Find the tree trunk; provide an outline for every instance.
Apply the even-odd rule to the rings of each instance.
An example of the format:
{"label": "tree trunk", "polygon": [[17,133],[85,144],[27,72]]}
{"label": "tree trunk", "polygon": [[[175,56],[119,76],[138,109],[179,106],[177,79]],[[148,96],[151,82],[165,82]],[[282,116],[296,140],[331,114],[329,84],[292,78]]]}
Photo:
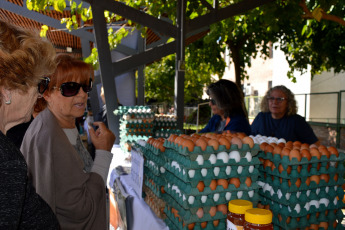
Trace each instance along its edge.
{"label": "tree trunk", "polygon": [[236,45],[235,45],[230,42],[229,41],[228,46],[229,47],[231,54],[232,60],[234,64],[235,72],[235,78],[236,84],[240,87],[238,88],[242,89],[241,80],[241,63],[240,48]]}

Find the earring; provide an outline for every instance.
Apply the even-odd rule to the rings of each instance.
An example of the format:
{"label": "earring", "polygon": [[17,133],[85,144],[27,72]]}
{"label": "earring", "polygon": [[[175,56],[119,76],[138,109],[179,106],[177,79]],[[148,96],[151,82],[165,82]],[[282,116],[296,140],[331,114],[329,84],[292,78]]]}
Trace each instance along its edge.
{"label": "earring", "polygon": [[6,106],[7,105],[11,104],[11,94],[10,97],[8,101],[5,101]]}

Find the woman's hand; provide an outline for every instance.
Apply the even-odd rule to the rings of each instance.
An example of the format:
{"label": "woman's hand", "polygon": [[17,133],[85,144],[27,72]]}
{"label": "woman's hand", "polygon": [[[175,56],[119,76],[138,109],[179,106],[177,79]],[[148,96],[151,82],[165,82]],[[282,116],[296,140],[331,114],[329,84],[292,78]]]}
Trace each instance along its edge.
{"label": "woman's hand", "polygon": [[95,147],[95,149],[105,150],[107,151],[111,151],[112,148],[116,138],[114,134],[107,128],[103,122],[94,122],[93,125],[98,127],[99,128],[95,131],[90,125],[89,127],[89,131],[91,139],[92,142]]}

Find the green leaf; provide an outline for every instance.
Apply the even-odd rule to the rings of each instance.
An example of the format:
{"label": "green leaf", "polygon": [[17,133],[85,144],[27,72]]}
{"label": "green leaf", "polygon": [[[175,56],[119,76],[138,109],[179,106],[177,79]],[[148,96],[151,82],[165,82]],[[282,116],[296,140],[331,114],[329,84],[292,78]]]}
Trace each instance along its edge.
{"label": "green leaf", "polygon": [[40,35],[42,37],[46,37],[46,34],[48,30],[48,26],[47,25],[43,25],[41,28]]}
{"label": "green leaf", "polygon": [[304,35],[308,27],[307,25],[304,25],[301,33],[302,37]]}
{"label": "green leaf", "polygon": [[65,0],[55,0],[54,2],[54,6],[53,4],[55,10],[62,13],[65,8],[66,8],[66,4]]}

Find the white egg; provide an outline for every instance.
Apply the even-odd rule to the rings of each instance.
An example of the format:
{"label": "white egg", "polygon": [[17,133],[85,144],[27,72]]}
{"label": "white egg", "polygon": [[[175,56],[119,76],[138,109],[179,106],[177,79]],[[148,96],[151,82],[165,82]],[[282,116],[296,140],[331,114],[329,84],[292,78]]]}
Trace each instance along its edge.
{"label": "white egg", "polygon": [[301,194],[301,192],[299,190],[296,194],[296,197],[299,198]]}
{"label": "white egg", "polygon": [[195,200],[195,197],[193,196],[189,196],[188,198],[188,202],[189,204],[193,204]]}
{"label": "white egg", "polygon": [[168,184],[168,188],[172,187],[171,186],[169,182]]}
{"label": "white egg", "polygon": [[338,186],[334,186],[334,191],[337,191],[338,190]]}
{"label": "white egg", "polygon": [[262,137],[262,135],[258,134],[256,135],[257,139],[258,137]]}
{"label": "white egg", "polygon": [[278,139],[277,143],[286,143],[286,140],[283,138],[279,138],[281,139]]}
{"label": "white egg", "polygon": [[311,190],[307,190],[306,194],[308,198],[310,196]]}
{"label": "white egg", "polygon": [[253,135],[249,135],[249,138],[250,136],[253,140],[254,136]]}
{"label": "white egg", "polygon": [[215,154],[211,154],[208,160],[209,160],[211,164],[215,164],[217,160],[217,158]]}
{"label": "white egg", "polygon": [[248,195],[251,199],[254,195],[254,191],[252,190],[248,192]]}
{"label": "white egg", "polygon": [[242,198],[243,194],[243,191],[238,191],[237,194],[237,199],[238,199]]}
{"label": "white egg", "polygon": [[215,167],[213,171],[214,171],[214,175],[217,176],[219,175],[220,169],[219,167]]}
{"label": "white egg", "polygon": [[283,195],[280,189],[277,190],[277,195],[280,200]]}
{"label": "white egg", "polygon": [[215,193],[213,196],[213,199],[216,203],[219,199],[219,195],[220,197],[219,193]]}
{"label": "white egg", "polygon": [[202,168],[201,171],[202,176],[205,177],[207,174],[207,169],[206,168]]}
{"label": "white egg", "polygon": [[285,196],[286,200],[290,200],[289,199],[291,195],[291,193],[286,193]]}
{"label": "white egg", "polygon": [[275,193],[273,187],[271,187],[270,192],[270,193],[272,197]]}
{"label": "white egg", "polygon": [[228,163],[229,159],[229,157],[228,153],[224,152],[219,152],[217,155],[217,159],[221,160],[222,161],[224,162],[222,163]]}
{"label": "white egg", "polygon": [[204,195],[202,196],[201,197],[201,202],[204,203],[206,202],[207,198],[208,197]]}
{"label": "white egg", "polygon": [[250,162],[252,161],[252,154],[249,152],[247,152],[245,156],[245,157],[249,163]]}
{"label": "white egg", "polygon": [[229,166],[227,166],[225,171],[226,173],[226,175],[230,175],[231,171],[231,167]]}
{"label": "white egg", "polygon": [[268,191],[268,193],[271,189],[271,186],[267,183],[266,183],[263,188],[264,193],[265,192]]}
{"label": "white egg", "polygon": [[297,213],[300,213],[301,209],[300,205],[298,204],[297,203],[294,209]]}
{"label": "white egg", "polygon": [[320,192],[320,188],[317,188],[316,191],[317,196]]}
{"label": "white egg", "polygon": [[329,187],[327,185],[325,188],[326,193],[330,192],[329,191]]}
{"label": "white egg", "polygon": [[237,161],[237,164],[240,160],[241,159],[240,154],[238,151],[231,151],[229,154],[229,159],[234,159],[236,163]]}
{"label": "white egg", "polygon": [[183,175],[187,174],[186,173],[184,168],[182,171]]}
{"label": "white egg", "polygon": [[243,169],[243,166],[238,166],[237,171],[238,174],[241,174]]}
{"label": "white egg", "polygon": [[250,173],[253,173],[254,169],[254,166],[252,165],[250,165],[248,169],[249,174]]}
{"label": "white egg", "polygon": [[265,183],[261,181],[257,181],[258,187],[259,185],[262,189],[264,187]]}
{"label": "white egg", "polygon": [[317,200],[312,200],[308,203],[310,203],[310,206],[315,206],[318,210],[319,206],[319,201]]}
{"label": "white egg", "polygon": [[183,193],[182,198],[182,200],[185,201],[186,199],[185,195]]}
{"label": "white egg", "polygon": [[336,204],[337,206],[338,201],[336,197],[333,202],[335,206]]}
{"label": "white egg", "polygon": [[225,197],[228,202],[231,198],[231,193],[230,192],[226,192]]}
{"label": "white egg", "polygon": [[335,167],[336,166],[336,162],[332,161],[331,160],[330,165],[331,167]]}
{"label": "white egg", "polygon": [[309,212],[310,206],[309,202],[307,202],[304,207],[306,210],[307,212],[308,210]]}
{"label": "white egg", "polygon": [[327,206],[328,208],[329,202],[330,201],[326,198],[321,198],[319,202],[321,204],[319,205],[324,204],[326,208]]}
{"label": "white egg", "polygon": [[203,165],[204,164],[204,160],[202,155],[198,155],[196,159],[196,160],[198,164],[199,165]]}
{"label": "white egg", "polygon": [[190,178],[194,178],[195,174],[195,170],[192,169],[188,171],[188,174]]}

